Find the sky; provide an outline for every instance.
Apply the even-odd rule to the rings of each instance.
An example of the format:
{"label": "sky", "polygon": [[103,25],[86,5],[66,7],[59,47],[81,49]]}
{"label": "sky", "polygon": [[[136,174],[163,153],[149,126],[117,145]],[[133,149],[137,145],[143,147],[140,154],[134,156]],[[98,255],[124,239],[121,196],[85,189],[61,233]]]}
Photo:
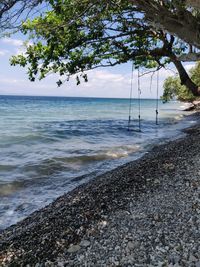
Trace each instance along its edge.
{"label": "sky", "polygon": [[[9,59],[12,55],[20,54],[23,50],[23,36],[17,35],[10,38],[0,38],[0,95],[15,95],[60,96],[89,97],[129,98],[130,94],[131,80],[131,63],[123,64],[115,67],[96,69],[88,72],[88,83],[83,82],[77,86],[76,84],[76,80],[72,77],[69,82],[64,83],[61,87],[57,86],[56,82],[59,79],[57,75],[53,74],[41,81],[30,82],[26,73],[26,68],[10,66]],[[140,78],[141,88],[141,98],[156,98],[156,74],[153,80],[152,87],[150,91],[150,74]],[[163,92],[163,81],[169,76],[175,75],[171,69],[175,71],[172,65],[169,70],[160,70],[159,77],[159,96],[161,96]],[[137,72],[136,69],[133,73],[133,97],[137,98],[138,93],[137,90]],[[188,70],[194,65],[188,62],[185,66]]]}

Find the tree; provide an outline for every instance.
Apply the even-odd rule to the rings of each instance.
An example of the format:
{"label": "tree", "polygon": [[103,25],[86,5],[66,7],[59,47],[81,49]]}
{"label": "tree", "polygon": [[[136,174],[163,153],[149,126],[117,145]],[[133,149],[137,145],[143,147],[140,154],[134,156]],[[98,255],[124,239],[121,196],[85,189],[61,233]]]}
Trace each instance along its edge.
{"label": "tree", "polygon": [[190,74],[191,78],[194,82],[195,83],[199,86],[200,86],[200,62],[197,62],[195,66],[196,67],[194,67],[190,70]]}
{"label": "tree", "polygon": [[[200,4],[199,0],[128,0],[130,1],[119,0],[115,1],[111,0],[107,0],[107,5],[117,5],[119,6],[124,4],[124,2],[128,3],[134,10],[143,15],[143,19],[150,24],[153,29],[167,31],[173,35],[175,35],[186,42],[199,48],[200,48],[200,38],[199,15]],[[56,2],[58,5],[62,3],[64,4],[67,1],[55,0],[48,0],[50,1],[42,0],[2,0],[0,4],[0,28],[8,27],[15,27],[14,23],[9,22],[14,16],[18,22],[21,15],[26,10],[30,11],[34,7],[43,2],[46,2],[55,5]],[[190,54],[192,60],[199,58],[199,54],[195,53]],[[84,2],[88,2],[96,4],[100,4],[100,1],[90,0],[92,1],[82,1]]]}
{"label": "tree", "polygon": [[[165,102],[166,102],[174,98],[176,98],[181,101],[191,101],[195,100],[195,96],[191,93],[186,86],[182,85],[181,84],[180,78],[176,76],[176,77],[171,76],[166,79],[163,85],[164,90],[163,95],[161,99]],[[190,70],[190,76],[192,81],[199,86],[200,86],[200,62],[198,62],[195,67]]]}
{"label": "tree", "polygon": [[163,85],[164,90],[163,95],[161,98],[163,101],[163,102],[167,102],[175,98],[176,99],[180,101],[193,101],[195,98],[193,94],[188,90],[186,86],[182,85],[181,84],[179,77],[175,77],[169,76],[165,81]]}
{"label": "tree", "polygon": [[[56,72],[65,77],[67,81],[71,75],[81,73],[83,74],[75,76],[79,85],[81,76],[87,82],[85,71],[99,67],[114,66],[131,60],[137,69],[140,66],[150,68],[158,68],[163,67],[170,62],[174,63],[179,73],[182,84],[184,84],[191,90],[194,95],[199,95],[199,89],[197,85],[193,83],[178,58],[182,55],[188,53],[191,47],[186,42],[181,42],[175,37],[160,30],[155,31],[138,12],[138,8],[132,5],[130,0],[116,2],[88,0],[81,1],[77,0],[59,0],[55,1],[51,1],[52,10],[47,12],[44,16],[40,16],[31,21],[31,20],[26,21],[22,27],[22,33],[30,35],[34,42],[34,45],[28,46],[25,54],[13,57],[11,63],[14,65],[18,64],[24,67],[28,64],[28,74],[31,81],[34,81],[36,77],[43,78],[48,74],[52,72]],[[58,85],[62,84],[62,80],[58,80]]]}
{"label": "tree", "polygon": [[[177,36],[181,39],[190,44],[196,46],[194,47],[200,48],[200,37],[199,16],[200,2],[197,0],[137,0],[130,0],[134,6],[138,11],[144,13],[144,19],[150,23],[153,28],[158,29],[162,29],[172,34]],[[200,57],[199,53],[191,53],[191,60],[198,60]]]}
{"label": "tree", "polygon": [[36,7],[40,5],[43,2],[47,2],[44,0],[2,0],[0,3],[0,31],[3,32],[6,30],[11,30],[18,29],[21,25],[22,21],[23,21],[32,14],[33,11],[36,11]]}

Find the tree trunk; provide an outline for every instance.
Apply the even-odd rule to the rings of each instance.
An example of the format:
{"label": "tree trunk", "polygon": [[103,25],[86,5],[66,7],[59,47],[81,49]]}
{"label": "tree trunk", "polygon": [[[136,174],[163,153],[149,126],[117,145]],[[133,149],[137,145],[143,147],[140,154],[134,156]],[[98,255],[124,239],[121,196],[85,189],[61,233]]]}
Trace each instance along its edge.
{"label": "tree trunk", "polygon": [[177,58],[172,58],[172,61],[176,67],[178,71],[180,77],[181,83],[181,84],[186,86],[193,94],[195,96],[200,96],[200,89],[191,79],[187,73],[181,62],[176,59]]}
{"label": "tree trunk", "polygon": [[[197,17],[193,16],[192,12],[191,12],[186,9],[181,8],[177,8],[176,12],[172,12],[166,5],[163,5],[161,1],[149,0],[129,0],[138,10],[139,12],[143,12],[147,21],[149,21],[153,28],[165,30],[169,32],[170,34],[175,35],[186,42],[200,49],[200,25],[199,21]],[[197,5],[195,0],[188,0],[188,4],[196,7]],[[200,5],[198,2],[198,8]]]}

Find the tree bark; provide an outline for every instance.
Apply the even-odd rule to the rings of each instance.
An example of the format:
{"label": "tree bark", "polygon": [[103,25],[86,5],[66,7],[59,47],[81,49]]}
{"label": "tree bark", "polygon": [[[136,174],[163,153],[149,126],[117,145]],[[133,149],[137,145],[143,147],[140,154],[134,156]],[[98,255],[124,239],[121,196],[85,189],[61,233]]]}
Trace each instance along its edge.
{"label": "tree bark", "polygon": [[[173,35],[175,35],[186,42],[193,45],[198,48],[200,48],[200,21],[190,12],[186,9],[181,8],[176,10],[176,12],[172,12],[167,6],[162,4],[161,1],[149,0],[129,0],[138,10],[138,12],[144,13],[146,20],[149,21],[153,28],[165,30]],[[190,0],[188,3],[195,5],[194,1]]]}
{"label": "tree bark", "polygon": [[179,61],[174,57],[170,59],[172,59],[172,61],[176,67],[176,68],[178,71],[181,82],[181,84],[186,86],[193,94],[195,96],[200,96],[200,89],[191,79],[187,73],[181,62]]}

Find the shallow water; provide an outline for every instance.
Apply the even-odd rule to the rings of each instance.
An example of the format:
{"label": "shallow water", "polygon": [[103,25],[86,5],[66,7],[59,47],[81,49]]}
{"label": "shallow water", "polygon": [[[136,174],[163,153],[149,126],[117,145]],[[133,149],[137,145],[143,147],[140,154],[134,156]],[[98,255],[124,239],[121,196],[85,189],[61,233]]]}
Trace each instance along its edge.
{"label": "shallow water", "polygon": [[156,144],[181,135],[180,130],[196,122],[188,119],[184,115],[188,114],[179,110],[181,103],[173,102],[166,104],[159,103],[159,125],[155,125],[155,114],[156,100],[141,100],[141,132],[138,131],[138,100],[132,100],[132,114],[131,131],[127,131],[129,107],[129,100],[125,99],[70,98],[46,97],[32,97],[0,96],[0,217],[0,230],[25,217],[33,211],[44,206],[57,197],[99,174],[139,157]]}

